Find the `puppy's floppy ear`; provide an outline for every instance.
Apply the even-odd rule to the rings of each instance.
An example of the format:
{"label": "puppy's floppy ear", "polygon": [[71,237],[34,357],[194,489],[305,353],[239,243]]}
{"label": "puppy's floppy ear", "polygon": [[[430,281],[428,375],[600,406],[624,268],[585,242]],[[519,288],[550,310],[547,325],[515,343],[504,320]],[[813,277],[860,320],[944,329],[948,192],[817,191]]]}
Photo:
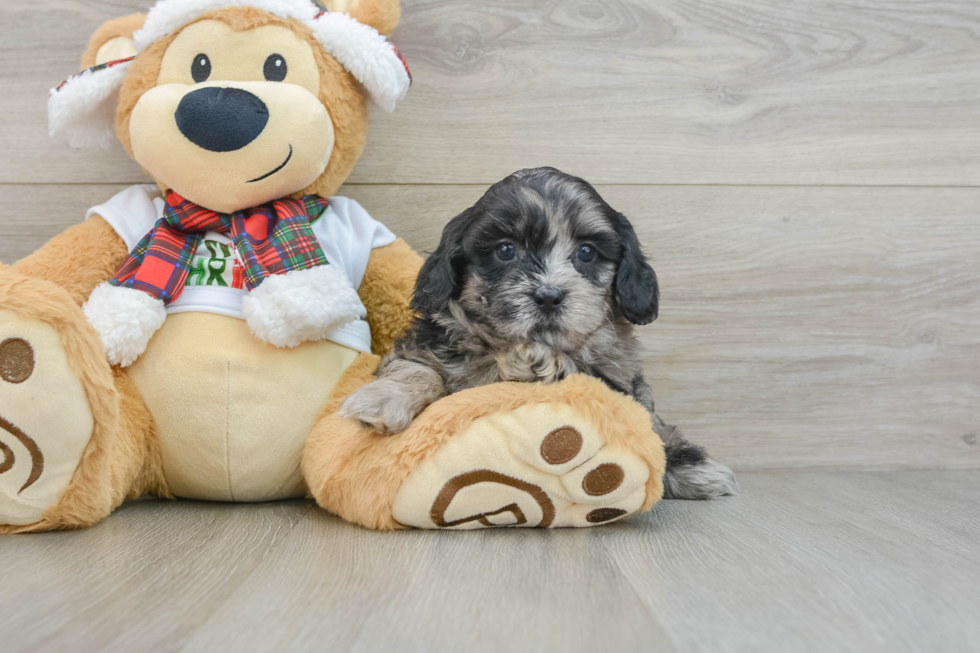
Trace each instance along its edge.
{"label": "puppy's floppy ear", "polygon": [[659,290],[656,275],[643,253],[632,225],[622,214],[617,214],[618,230],[623,251],[622,257],[615,278],[615,293],[617,302],[624,317],[633,324],[648,324],[657,318],[659,306]]}
{"label": "puppy's floppy ear", "polygon": [[420,270],[412,300],[411,307],[415,312],[427,315],[435,314],[445,309],[449,301],[456,293],[462,266],[462,241],[466,231],[477,214],[477,208],[471,207],[451,220],[444,229],[439,246],[427,259]]}

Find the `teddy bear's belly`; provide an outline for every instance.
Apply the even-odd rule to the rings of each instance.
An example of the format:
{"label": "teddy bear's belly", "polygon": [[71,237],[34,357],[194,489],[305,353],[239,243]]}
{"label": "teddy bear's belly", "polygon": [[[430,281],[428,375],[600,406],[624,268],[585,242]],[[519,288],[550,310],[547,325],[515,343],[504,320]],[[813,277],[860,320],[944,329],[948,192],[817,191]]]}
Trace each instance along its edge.
{"label": "teddy bear's belly", "polygon": [[256,339],[243,320],[209,313],[188,312],[170,315],[139,359],[128,369],[157,424],[162,452],[164,474],[173,495],[186,498],[227,501],[262,501],[301,496],[306,492],[300,469],[303,447],[316,417],[342,372],[353,362],[359,352],[331,342],[305,343],[293,348],[278,348]]}

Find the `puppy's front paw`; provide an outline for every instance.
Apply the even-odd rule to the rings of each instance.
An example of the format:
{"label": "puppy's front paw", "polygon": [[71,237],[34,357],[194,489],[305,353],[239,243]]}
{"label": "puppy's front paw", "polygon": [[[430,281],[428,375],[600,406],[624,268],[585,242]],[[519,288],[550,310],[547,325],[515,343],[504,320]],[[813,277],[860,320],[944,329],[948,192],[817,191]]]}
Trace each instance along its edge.
{"label": "puppy's front paw", "polygon": [[410,395],[402,385],[389,380],[381,379],[363,386],[346,398],[340,406],[339,414],[343,417],[357,420],[384,435],[399,433],[407,429],[417,414],[415,403]]}

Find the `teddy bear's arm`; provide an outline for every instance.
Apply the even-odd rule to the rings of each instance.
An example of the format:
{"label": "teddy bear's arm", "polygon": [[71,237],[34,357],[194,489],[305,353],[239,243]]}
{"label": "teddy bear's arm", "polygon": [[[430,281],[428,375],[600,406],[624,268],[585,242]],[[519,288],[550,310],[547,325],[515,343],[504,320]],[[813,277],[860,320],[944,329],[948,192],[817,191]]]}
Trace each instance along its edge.
{"label": "teddy bear's arm", "polygon": [[391,351],[395,339],[405,332],[412,318],[412,312],[409,306],[416,278],[424,260],[400,238],[393,243],[373,250],[363,279],[359,289],[359,296],[367,311],[367,318],[372,334],[372,348],[374,353],[382,356]]}
{"label": "teddy bear's arm", "polygon": [[126,259],[128,251],[124,242],[107,222],[98,215],[93,215],[80,224],[70,228],[53,238],[35,252],[15,263],[14,268],[22,274],[51,281],[68,292],[77,305],[83,304],[97,285],[110,279]]}

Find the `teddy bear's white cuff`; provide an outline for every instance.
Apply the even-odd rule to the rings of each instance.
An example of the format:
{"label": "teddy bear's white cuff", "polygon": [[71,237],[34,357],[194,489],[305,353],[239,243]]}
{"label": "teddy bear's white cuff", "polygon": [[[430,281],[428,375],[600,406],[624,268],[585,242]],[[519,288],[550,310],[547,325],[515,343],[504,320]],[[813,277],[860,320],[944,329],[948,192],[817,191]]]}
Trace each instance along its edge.
{"label": "teddy bear's white cuff", "polygon": [[269,276],[243,299],[242,312],[251,330],[258,338],[279,347],[293,347],[305,341],[321,340],[334,329],[349,324],[363,315],[364,307],[343,271],[330,265],[321,265],[309,269],[292,271],[285,274]]}
{"label": "teddy bear's white cuff", "polygon": [[99,335],[110,363],[128,367],[144,352],[151,337],[163,324],[166,318],[165,304],[162,300],[154,298],[144,292],[130,288],[114,286],[106,282],[96,287],[83,307],[86,316]]}

